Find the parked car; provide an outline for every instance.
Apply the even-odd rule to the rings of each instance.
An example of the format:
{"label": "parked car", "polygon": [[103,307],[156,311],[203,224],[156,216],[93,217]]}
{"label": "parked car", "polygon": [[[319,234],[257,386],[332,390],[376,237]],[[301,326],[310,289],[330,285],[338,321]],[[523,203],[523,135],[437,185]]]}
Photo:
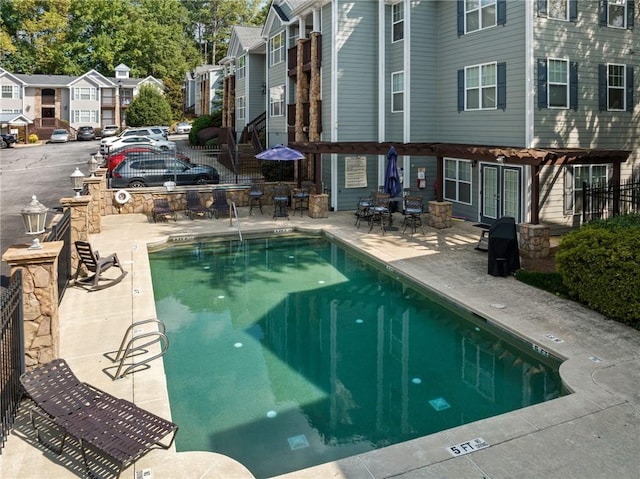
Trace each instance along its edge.
{"label": "parked car", "polygon": [[107,143],[100,143],[100,153],[104,154],[108,151],[112,151],[122,147],[123,146],[131,144],[144,145],[152,145],[164,150],[175,150],[176,146],[174,142],[168,141],[163,139],[159,140],[144,136],[126,136],[122,137],[117,137],[114,141]]}
{"label": "parked car", "polygon": [[64,129],[55,129],[52,133],[50,137],[50,143],[65,143],[69,141],[70,137],[70,135],[68,131]]}
{"label": "parked car", "polygon": [[96,139],[95,129],[91,126],[80,126],[77,131],[76,138],[79,142],[85,140],[87,141]]}
{"label": "parked car", "polygon": [[116,136],[109,137],[101,139],[101,152],[107,148],[102,145],[107,145],[112,143],[122,138],[133,136],[143,136],[151,138],[157,140],[166,140],[166,136],[164,131],[159,127],[142,127],[138,128],[130,128],[126,129]]}
{"label": "parked car", "polygon": [[118,129],[119,129],[117,125],[105,125],[101,130],[101,137],[104,138],[115,136],[117,135]]}
{"label": "parked car", "polygon": [[218,171],[210,166],[189,164],[175,157],[168,157],[144,158],[136,158],[123,160],[113,171],[111,181],[111,188],[132,188],[150,186],[161,186],[166,182],[171,181],[179,185],[191,185],[218,184],[220,180]]}
{"label": "parked car", "polygon": [[5,148],[9,147],[13,147],[14,145],[17,141],[14,135],[10,134],[1,134],[0,143],[0,148],[4,149]]}
{"label": "parked car", "polygon": [[192,128],[191,124],[187,122],[178,122],[175,128],[175,133],[178,134],[186,134],[190,132]]}
{"label": "parked car", "polygon": [[175,153],[150,145],[129,145],[115,152],[105,156],[105,165],[108,169],[109,176],[113,171],[123,160],[131,158],[152,158],[155,156],[168,154],[176,157],[190,164],[190,158],[180,153]]}

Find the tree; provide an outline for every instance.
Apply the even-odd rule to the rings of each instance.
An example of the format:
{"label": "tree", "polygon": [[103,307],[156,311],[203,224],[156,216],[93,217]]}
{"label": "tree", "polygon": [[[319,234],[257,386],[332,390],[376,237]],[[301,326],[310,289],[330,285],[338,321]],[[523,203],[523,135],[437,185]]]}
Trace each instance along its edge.
{"label": "tree", "polygon": [[126,121],[128,126],[161,125],[170,125],[172,121],[172,113],[170,105],[156,87],[149,85],[143,85],[138,95],[132,102],[126,112]]}

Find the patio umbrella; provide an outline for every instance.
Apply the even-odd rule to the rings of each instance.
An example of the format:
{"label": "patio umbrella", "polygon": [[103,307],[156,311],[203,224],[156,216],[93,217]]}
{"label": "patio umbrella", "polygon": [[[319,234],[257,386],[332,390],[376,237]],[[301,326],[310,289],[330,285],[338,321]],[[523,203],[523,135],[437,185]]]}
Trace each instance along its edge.
{"label": "patio umbrella", "polygon": [[392,199],[399,196],[401,192],[401,188],[397,166],[397,153],[394,147],[391,146],[387,154],[387,166],[385,174],[384,192],[389,194]]}
{"label": "patio umbrella", "polygon": [[[297,150],[293,149],[281,144],[279,144],[261,152],[255,156],[258,160],[277,161],[291,161],[300,160],[305,158],[304,154]],[[282,182],[282,163],[280,163],[280,179]]]}

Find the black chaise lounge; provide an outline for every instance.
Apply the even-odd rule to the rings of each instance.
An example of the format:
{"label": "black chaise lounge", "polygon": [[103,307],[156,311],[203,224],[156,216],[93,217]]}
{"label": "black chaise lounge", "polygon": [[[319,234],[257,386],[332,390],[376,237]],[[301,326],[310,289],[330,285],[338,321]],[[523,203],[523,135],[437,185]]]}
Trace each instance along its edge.
{"label": "black chaise lounge", "polygon": [[[80,445],[86,472],[92,476],[88,457],[99,456],[95,461],[97,467],[105,468],[105,460],[116,467],[118,477],[123,469],[154,448],[168,449],[173,443],[178,429],[177,425],[138,407],[132,402],[115,397],[78,379],[63,359],[56,359],[21,376],[20,381],[26,393],[33,401],[38,408],[32,408],[30,413],[31,421],[39,441],[59,455],[63,452],[66,436],[76,437]],[[61,430],[62,434],[59,447],[56,451],[43,442],[37,424],[36,415]]]}
{"label": "black chaise lounge", "polygon": [[187,191],[186,197],[187,201],[187,214],[192,221],[195,216],[200,216],[207,217],[211,218],[213,215],[213,211],[202,203],[201,199],[198,193],[194,191]]}
{"label": "black chaise lounge", "polygon": [[[123,268],[116,254],[114,253],[104,257],[100,257],[98,251],[94,251],[89,243],[84,241],[76,241],[75,245],[79,258],[79,262],[78,267],[74,276],[75,283],[84,287],[90,291],[95,291],[104,289],[118,283],[125,277],[127,273]],[[103,276],[103,273],[111,267],[119,268],[120,272],[119,276],[115,278],[108,278]],[[78,279],[83,264],[89,272],[93,274],[85,278]]]}

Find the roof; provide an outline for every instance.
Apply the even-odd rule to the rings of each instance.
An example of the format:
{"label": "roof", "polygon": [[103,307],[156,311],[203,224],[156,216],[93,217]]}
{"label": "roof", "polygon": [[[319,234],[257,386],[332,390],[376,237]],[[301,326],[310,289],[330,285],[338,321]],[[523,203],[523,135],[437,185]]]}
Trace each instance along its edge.
{"label": "roof", "polygon": [[619,149],[550,148],[530,148],[506,146],[496,146],[442,143],[396,143],[388,142],[384,143],[368,142],[293,142],[288,145],[304,153],[328,153],[385,155],[392,145],[399,155],[426,156],[465,158],[490,161],[495,161],[502,156],[505,163],[518,164],[526,164],[536,166],[545,166],[579,164],[620,163],[626,162],[632,151]]}
{"label": "roof", "polygon": [[30,124],[34,122],[27,117],[22,114],[10,113],[0,113],[0,125],[11,125]]}

